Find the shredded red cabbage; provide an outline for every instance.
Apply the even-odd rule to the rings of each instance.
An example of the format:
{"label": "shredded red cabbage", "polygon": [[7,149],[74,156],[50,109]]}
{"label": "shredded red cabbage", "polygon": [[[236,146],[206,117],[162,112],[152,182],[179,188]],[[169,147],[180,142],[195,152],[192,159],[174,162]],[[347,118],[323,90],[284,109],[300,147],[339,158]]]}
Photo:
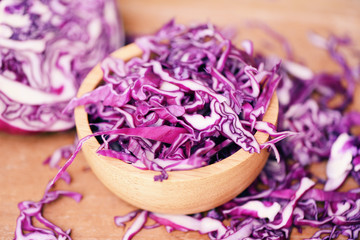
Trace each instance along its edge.
{"label": "shredded red cabbage", "polygon": [[[266,147],[271,147],[276,151],[274,144],[292,133],[289,132],[278,133],[273,125],[261,121],[280,80],[278,72],[280,65],[276,63],[269,67],[265,67],[264,59],[252,55],[251,44],[247,45],[246,51],[237,48],[215,26],[208,24],[186,27],[171,21],[154,35],[137,38],[136,43],[144,52],[142,57],[135,58],[125,63],[121,60],[110,57],[103,61],[104,84],[93,91],[71,101],[67,109],[71,109],[81,105],[86,105],[90,124],[94,132],[107,131],[109,135],[103,135],[97,139],[102,143],[97,153],[103,155],[118,158],[139,168],[161,171],[162,175],[156,177],[157,181],[168,178],[164,171],[193,169],[216,162],[230,155],[241,148],[252,153]],[[274,138],[269,142],[261,145],[256,141],[253,130],[264,131]]]}
{"label": "shredded red cabbage", "polygon": [[[48,186],[43,197],[39,202],[28,201],[24,201],[18,204],[18,207],[20,211],[20,215],[17,220],[16,228],[15,233],[15,239],[28,240],[40,240],[44,239],[49,240],[71,240],[70,234],[70,230],[65,231],[48,220],[43,216],[42,211],[44,206],[56,200],[61,196],[64,196],[72,198],[78,202],[81,200],[82,196],[81,194],[74,192],[58,190],[54,191],[50,191]],[[35,219],[44,226],[42,227],[34,226],[34,219]]]}
{"label": "shredded red cabbage", "polygon": [[[249,113],[246,121],[240,120],[245,129],[266,129],[275,138],[283,138],[293,132],[298,133],[276,143],[281,161],[277,161],[275,152],[270,157],[264,169],[252,185],[243,193],[225,204],[209,211],[192,215],[168,215],[139,210],[114,218],[116,225],[121,226],[133,221],[122,239],[132,239],[139,231],[164,225],[169,233],[174,230],[185,231],[196,231],[208,235],[210,239],[289,239],[292,229],[297,228],[300,232],[303,225],[320,228],[310,239],[333,239],[341,235],[351,239],[359,239],[360,227],[360,187],[343,192],[339,190],[346,178],[352,177],[360,186],[360,136],[353,133],[352,127],[360,125],[360,111],[347,111],[348,103],[353,101],[354,91],[345,87],[359,84],[358,68],[352,68],[338,50],[340,46],[346,47],[349,42],[334,36],[327,40],[312,34],[311,41],[326,48],[344,72],[336,73],[325,72],[315,73],[305,66],[295,62],[294,59],[284,60],[278,70],[282,78],[277,91],[280,103],[279,129],[287,134],[277,133],[273,127],[266,126],[260,121],[252,122]],[[183,25],[167,25],[154,36],[140,39],[151,44],[161,57],[168,53],[165,43],[155,48],[158,37],[176,36],[178,31],[183,31]],[[327,161],[327,178],[323,179],[313,175],[307,166],[318,161]],[[94,134],[100,136],[105,130],[108,136],[112,130],[108,122],[100,124],[95,121],[98,132]],[[105,75],[114,83],[123,78],[125,74],[113,75],[105,71]],[[106,107],[96,103],[88,112],[97,114],[98,109],[106,113]],[[139,119],[146,123],[151,120],[144,118],[139,118],[133,121],[127,114],[122,121],[134,124]],[[331,98],[341,95],[343,100],[340,104],[330,107]],[[272,58],[254,57],[263,61],[265,65],[274,66]],[[176,116],[175,111],[167,109],[166,115],[171,121]],[[121,95],[118,108],[126,105],[123,100],[128,92]],[[110,116],[117,118],[125,112],[123,110],[116,114],[110,110]],[[157,223],[149,227],[145,225],[149,217]],[[141,85],[133,91],[144,94],[138,96],[147,97],[146,92],[141,92]],[[245,52],[254,54],[247,41]],[[75,150],[76,153],[86,139],[81,139]],[[189,76],[189,72],[177,71],[179,75]],[[219,97],[212,92],[205,92],[215,99]],[[64,167],[54,180],[61,178]],[[70,164],[74,157],[74,154],[66,164],[65,168]],[[179,87],[170,85],[172,90],[176,92]],[[125,66],[119,61],[121,72]],[[106,87],[108,92],[117,89]],[[150,76],[154,77],[154,72],[149,71]],[[154,64],[148,64],[152,71]],[[169,79],[169,73],[162,76]],[[248,91],[249,97],[255,91]],[[103,138],[104,144],[110,139]],[[54,229],[51,234],[58,234]],[[170,127],[181,127],[178,124]],[[134,158],[129,157],[130,163]],[[37,233],[37,229],[30,230]],[[244,110],[245,114],[251,111]],[[148,139],[144,142],[154,141]],[[21,229],[18,224],[17,231]]]}
{"label": "shredded red cabbage", "polygon": [[[360,186],[360,136],[352,134],[352,127],[360,125],[360,112],[346,112],[347,105],[352,102],[355,84],[359,84],[359,75],[348,64],[337,48],[350,42],[333,36],[329,40],[321,39],[331,56],[342,68],[344,72],[336,73],[325,72],[315,73],[305,66],[290,60],[284,60],[280,70],[283,77],[277,91],[280,103],[280,109],[279,130],[296,132],[299,133],[282,141],[277,144],[282,161],[278,164],[272,156],[257,180],[242,194],[224,205],[200,215],[186,216],[178,216],[177,219],[182,219],[186,224],[178,224],[171,215],[162,215],[160,219],[153,217],[154,220],[172,230],[189,231],[185,226],[198,223],[202,219],[210,217],[220,224],[216,229],[212,229],[211,224],[207,225],[210,239],[289,239],[292,228],[297,228],[300,232],[302,226],[312,226],[320,229],[310,239],[332,239],[341,235],[351,239],[358,239],[360,231],[360,188],[353,189],[346,192],[337,191],[344,181],[351,175]],[[307,166],[312,163],[327,160],[327,179],[321,179],[312,175]],[[342,96],[343,101],[334,107],[330,107],[330,101],[338,95]],[[319,41],[321,37],[312,35],[312,41]],[[323,189],[314,187],[316,183],[323,185]],[[228,226],[220,225],[225,220],[229,221]],[[274,60],[267,58],[270,63]],[[152,213],[146,213],[151,217]]]}
{"label": "shredded red cabbage", "polygon": [[27,1],[13,1],[5,0],[0,2],[0,12],[1,16],[0,25],[0,130],[15,133],[52,131],[60,131],[74,127],[73,113],[63,114],[62,111],[68,102],[74,97],[81,82],[90,69],[111,52],[120,47],[123,41],[123,30],[116,12],[115,0],[85,0],[63,1],[58,0],[42,1],[31,0]]}
{"label": "shredded red cabbage", "polygon": [[[77,141],[77,137],[76,140],[74,144],[63,146],[55,150],[43,163],[45,165],[49,165],[50,168],[60,169],[62,168],[60,165],[60,161],[64,159],[68,159],[72,156],[76,149]],[[70,184],[71,180],[71,177],[69,173],[65,171],[61,175],[61,179],[63,179],[66,183]]]}

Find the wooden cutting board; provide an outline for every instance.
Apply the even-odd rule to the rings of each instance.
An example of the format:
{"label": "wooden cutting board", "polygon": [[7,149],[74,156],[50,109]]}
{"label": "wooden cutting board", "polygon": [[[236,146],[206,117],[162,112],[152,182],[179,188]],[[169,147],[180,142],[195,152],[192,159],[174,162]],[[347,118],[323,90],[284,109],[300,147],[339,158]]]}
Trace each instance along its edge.
{"label": "wooden cutting board", "polygon": [[[310,66],[315,70],[331,70],[337,66],[329,60],[326,52],[315,48],[307,42],[307,33],[311,30],[326,36],[331,33],[351,36],[356,47],[360,48],[360,1],[354,0],[323,0],[313,1],[239,0],[209,1],[179,0],[171,1],[149,0],[118,0],[120,12],[123,18],[126,32],[131,35],[138,35],[144,33],[150,33],[172,18],[181,23],[203,22],[208,21],[220,26],[230,27],[238,31],[237,39],[252,39],[255,43],[255,48],[268,54],[286,55],[281,46],[261,30],[249,28],[248,22],[260,21],[264,22],[287,38],[293,47],[296,57]],[[41,198],[47,182],[55,175],[56,171],[41,163],[57,148],[64,145],[74,143],[75,130],[63,133],[45,134],[26,136],[19,136],[0,133],[0,239],[12,239],[14,235],[15,225],[18,214],[17,203],[24,200],[37,200]],[[96,239],[121,239],[126,229],[116,227],[113,221],[114,215],[122,215],[134,209],[108,191],[95,177],[89,168],[81,152],[69,170],[73,180],[70,186],[61,181],[55,186],[59,189],[78,191],[85,196],[79,204],[70,199],[64,198],[48,206],[45,210],[45,216],[64,229],[71,228],[73,239],[89,240]],[[208,239],[207,235],[203,235],[193,232],[184,233],[178,231],[168,234],[163,227],[141,231],[134,239]],[[315,229],[305,227],[300,235],[295,229],[290,239],[303,239],[312,235]],[[313,172],[324,177],[324,164],[312,165]],[[344,189],[356,187],[354,181],[348,181]],[[356,98],[354,106],[360,109],[360,97]]]}

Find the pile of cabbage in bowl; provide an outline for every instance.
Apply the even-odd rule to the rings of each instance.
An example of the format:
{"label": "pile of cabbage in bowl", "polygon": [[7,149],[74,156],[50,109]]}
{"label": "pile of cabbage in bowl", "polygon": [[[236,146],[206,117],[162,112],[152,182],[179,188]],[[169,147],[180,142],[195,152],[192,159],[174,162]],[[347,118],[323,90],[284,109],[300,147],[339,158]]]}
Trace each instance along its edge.
{"label": "pile of cabbage in bowl", "polygon": [[[101,144],[97,154],[118,158],[138,168],[161,171],[161,176],[156,176],[156,180],[167,179],[166,171],[194,169],[217,162],[236,152],[241,148],[251,153],[259,153],[262,148],[273,147],[276,142],[291,134],[287,132],[278,133],[275,126],[267,122],[263,122],[262,118],[268,107],[280,80],[278,63],[265,65],[265,59],[254,55],[252,43],[244,40],[242,49],[237,47],[212,24],[203,24],[187,27],[170,21],[154,35],[140,37],[134,42],[144,51],[142,56],[133,58],[127,62],[110,56],[101,63],[104,74],[104,84],[79,98],[72,99],[67,109],[71,109],[80,105],[85,105],[91,128]],[[257,131],[267,132],[273,139],[266,143],[259,144],[253,135]]]}

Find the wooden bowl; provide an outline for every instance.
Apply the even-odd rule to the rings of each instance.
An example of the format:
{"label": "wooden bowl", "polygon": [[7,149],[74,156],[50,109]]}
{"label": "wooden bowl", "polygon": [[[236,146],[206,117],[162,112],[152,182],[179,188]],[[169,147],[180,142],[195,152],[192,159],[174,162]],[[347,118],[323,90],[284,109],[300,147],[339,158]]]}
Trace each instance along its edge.
{"label": "wooden bowl", "polygon": [[[92,170],[101,182],[116,195],[130,204],[139,208],[155,212],[173,214],[188,214],[200,212],[208,210],[218,206],[234,198],[252,183],[261,171],[265,164],[269,154],[268,150],[264,149],[259,154],[255,153],[251,154],[242,149],[225,159],[214,164],[197,169],[181,171],[172,171],[168,172],[169,178],[163,182],[154,181],[154,176],[160,173],[149,170],[141,170],[118,159],[98,155],[96,152],[100,145],[96,139],[92,136],[82,147],[84,155]],[[92,90],[101,82],[103,75],[99,63],[86,77],[78,92],[78,97]],[[88,116],[83,105],[75,109],[75,118],[77,130],[79,138],[92,134],[89,125]],[[130,44],[114,52],[112,56],[123,59],[125,62],[135,56],[141,56],[142,52],[135,44]],[[276,94],[273,95],[268,111],[265,114],[263,120],[276,125],[278,114],[278,100]],[[269,138],[268,134],[258,132],[254,135],[260,144],[266,142]]]}

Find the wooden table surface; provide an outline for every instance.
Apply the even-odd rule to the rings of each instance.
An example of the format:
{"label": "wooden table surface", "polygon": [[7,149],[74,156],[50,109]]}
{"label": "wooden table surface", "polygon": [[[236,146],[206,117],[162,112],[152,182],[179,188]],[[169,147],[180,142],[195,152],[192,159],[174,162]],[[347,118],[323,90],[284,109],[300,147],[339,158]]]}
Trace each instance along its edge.
{"label": "wooden table surface", "polygon": [[[329,60],[326,52],[315,48],[307,42],[307,34],[310,29],[325,36],[331,33],[351,36],[358,49],[360,45],[360,0],[337,0],[332,1],[322,0],[315,1],[239,0],[209,1],[180,0],[172,1],[149,0],[118,0],[126,31],[131,35],[150,33],[172,18],[175,18],[177,22],[186,23],[209,21],[220,26],[229,26],[239,31],[237,39],[252,39],[255,43],[255,48],[268,54],[285,55],[281,47],[262,31],[249,28],[247,24],[250,21],[261,21],[267,23],[270,27],[284,35],[294,47],[295,56],[316,70],[324,69],[331,70],[336,66]],[[62,133],[44,134],[28,136],[19,136],[0,133],[0,239],[12,239],[18,214],[17,203],[24,200],[37,200],[41,198],[47,182],[55,175],[56,171],[41,163],[57,148],[64,145],[74,143],[75,130]],[[55,188],[77,191],[85,196],[79,204],[70,199],[64,198],[46,207],[44,215],[64,229],[72,228],[72,238],[85,240],[98,239],[120,239],[126,229],[116,227],[112,219],[116,215],[121,215],[135,209],[109,192],[96,178],[88,166],[81,152],[68,170],[74,179],[69,186],[60,181]],[[134,239],[208,239],[206,235],[200,235],[194,232],[183,233],[176,231],[168,235],[163,227],[154,229],[141,231]],[[306,227],[301,235],[296,230],[291,234],[291,239],[302,239],[310,236],[316,230]],[[324,175],[324,164],[311,166],[317,174]],[[356,183],[349,181],[346,188],[356,187]],[[355,105],[360,106],[360,100],[358,96]]]}

